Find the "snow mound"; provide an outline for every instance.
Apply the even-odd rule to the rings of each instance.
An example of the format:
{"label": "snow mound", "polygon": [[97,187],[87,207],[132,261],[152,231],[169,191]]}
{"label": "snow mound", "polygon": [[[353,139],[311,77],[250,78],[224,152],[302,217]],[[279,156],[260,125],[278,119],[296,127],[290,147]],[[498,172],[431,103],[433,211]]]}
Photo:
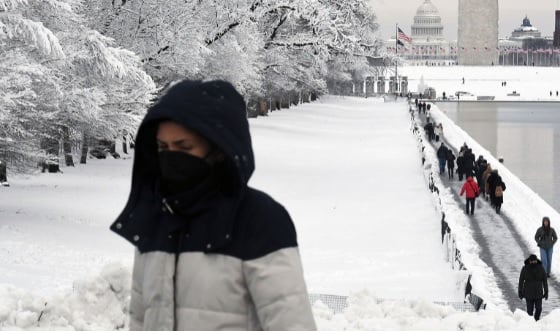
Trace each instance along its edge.
{"label": "snow mound", "polygon": [[91,279],[75,282],[71,293],[63,296],[54,296],[48,299],[11,286],[0,286],[0,329],[4,331],[37,330],[68,331],[80,330],[89,331],[128,329],[128,309],[130,297],[131,277],[130,269],[120,264],[113,263],[105,266],[97,277]]}

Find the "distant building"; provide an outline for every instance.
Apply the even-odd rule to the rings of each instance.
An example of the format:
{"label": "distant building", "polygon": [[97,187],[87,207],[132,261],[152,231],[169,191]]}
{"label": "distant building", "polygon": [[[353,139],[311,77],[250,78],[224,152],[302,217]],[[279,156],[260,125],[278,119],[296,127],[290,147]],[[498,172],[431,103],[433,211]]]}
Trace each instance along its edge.
{"label": "distant building", "polygon": [[492,65],[498,63],[498,0],[459,0],[458,40],[458,63],[461,65]]}
{"label": "distant building", "polygon": [[536,38],[540,38],[541,36],[541,32],[536,28],[532,26],[530,21],[527,16],[524,17],[522,25],[518,28],[517,28],[512,32],[511,39],[515,39]]}
{"label": "distant building", "polygon": [[412,43],[405,43],[396,50],[396,41],[395,37],[385,41],[385,47],[389,55],[393,55],[397,54],[404,64],[411,65],[452,65],[456,64],[456,43],[447,41],[443,36],[443,28],[442,19],[437,8],[431,2],[431,0],[425,0],[418,8],[411,27],[411,33]]}
{"label": "distant building", "polygon": [[550,37],[542,37],[539,29],[533,26],[527,16],[523,20],[522,25],[514,30],[509,38],[505,39],[500,39],[499,44],[499,64],[506,65],[524,65],[547,66],[554,66],[559,64],[558,54],[558,50],[553,48],[553,39]]}
{"label": "distant building", "polygon": [[410,31],[411,43],[404,42],[397,50],[395,37],[385,41],[384,45],[388,56],[397,56],[399,62],[404,65],[426,65],[430,66],[461,65],[515,65],[560,66],[560,11],[556,11],[556,27],[554,45],[552,37],[542,37],[538,28],[533,26],[526,15],[520,26],[513,31],[509,37],[498,39],[498,0],[459,0],[459,42],[446,40],[443,36],[444,25],[438,10],[430,0],[424,0],[417,10]]}

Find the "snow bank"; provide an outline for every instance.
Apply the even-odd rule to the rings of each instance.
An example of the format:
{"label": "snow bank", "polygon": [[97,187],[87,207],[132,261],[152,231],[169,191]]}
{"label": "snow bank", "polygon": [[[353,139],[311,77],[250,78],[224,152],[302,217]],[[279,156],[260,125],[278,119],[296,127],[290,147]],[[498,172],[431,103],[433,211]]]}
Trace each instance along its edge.
{"label": "snow bank", "polygon": [[[4,331],[40,330],[59,331],[85,331],[128,330],[128,307],[130,295],[130,271],[127,267],[117,264],[109,264],[97,277],[76,283],[72,292],[62,297],[55,296],[47,298],[33,295],[26,291],[9,286],[0,287],[0,329]],[[367,291],[361,291],[352,294],[348,299],[348,308],[337,315],[321,302],[315,302],[313,310],[319,330],[324,331],[357,330],[407,330],[429,331],[442,330],[521,330],[525,331],[536,330],[549,331],[556,330],[560,322],[560,310],[556,310],[537,323],[523,311],[517,311],[513,313],[496,310],[489,310],[476,313],[462,313],[448,306],[439,305],[423,300],[404,300],[382,301]]]}
{"label": "snow bank", "polygon": [[84,331],[126,329],[128,328],[128,308],[130,296],[130,282],[131,276],[130,269],[120,264],[107,264],[97,277],[87,280],[75,282],[71,293],[61,296],[42,297],[12,286],[0,286],[0,329],[4,331],[37,330],[68,331],[80,330]]}

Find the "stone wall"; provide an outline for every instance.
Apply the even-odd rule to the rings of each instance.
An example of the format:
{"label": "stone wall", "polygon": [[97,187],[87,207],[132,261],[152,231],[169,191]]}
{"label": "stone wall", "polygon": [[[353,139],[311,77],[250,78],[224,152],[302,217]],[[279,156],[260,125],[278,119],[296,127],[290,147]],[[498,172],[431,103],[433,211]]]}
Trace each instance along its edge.
{"label": "stone wall", "polygon": [[458,39],[458,65],[487,65],[498,64],[498,20],[499,16],[498,5],[498,0],[459,0]]}

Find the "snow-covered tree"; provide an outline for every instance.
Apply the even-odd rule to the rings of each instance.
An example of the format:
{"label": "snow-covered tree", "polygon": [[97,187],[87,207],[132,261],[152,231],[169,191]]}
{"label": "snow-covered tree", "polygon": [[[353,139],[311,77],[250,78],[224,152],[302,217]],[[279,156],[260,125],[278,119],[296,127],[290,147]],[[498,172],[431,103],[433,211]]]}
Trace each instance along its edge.
{"label": "snow-covered tree", "polygon": [[[232,81],[249,100],[262,97],[275,98],[282,96],[314,93],[318,94],[327,92],[327,81],[334,76],[350,78],[367,64],[366,57],[374,55],[378,47],[374,34],[377,28],[374,15],[366,0],[233,0],[229,1],[209,0],[186,1],[172,0],[163,2],[156,0],[91,0],[86,9],[90,26],[115,39],[119,45],[132,50],[140,56],[145,68],[160,86],[181,77],[196,79],[222,78]],[[336,59],[353,57],[353,64]]]}
{"label": "snow-covered tree", "polygon": [[[111,40],[81,25],[82,18],[76,12],[84,4],[77,0],[0,0],[0,71],[3,75],[0,79],[0,152],[12,162],[22,160],[21,164],[29,163],[40,156],[40,150],[53,154],[59,154],[59,141],[64,140],[66,156],[71,156],[71,137],[86,134],[114,138],[119,131],[128,129],[138,121],[138,112],[144,109],[154,85],[150,77],[142,70],[139,59],[132,52],[110,46]],[[70,157],[66,162],[73,163]]]}

